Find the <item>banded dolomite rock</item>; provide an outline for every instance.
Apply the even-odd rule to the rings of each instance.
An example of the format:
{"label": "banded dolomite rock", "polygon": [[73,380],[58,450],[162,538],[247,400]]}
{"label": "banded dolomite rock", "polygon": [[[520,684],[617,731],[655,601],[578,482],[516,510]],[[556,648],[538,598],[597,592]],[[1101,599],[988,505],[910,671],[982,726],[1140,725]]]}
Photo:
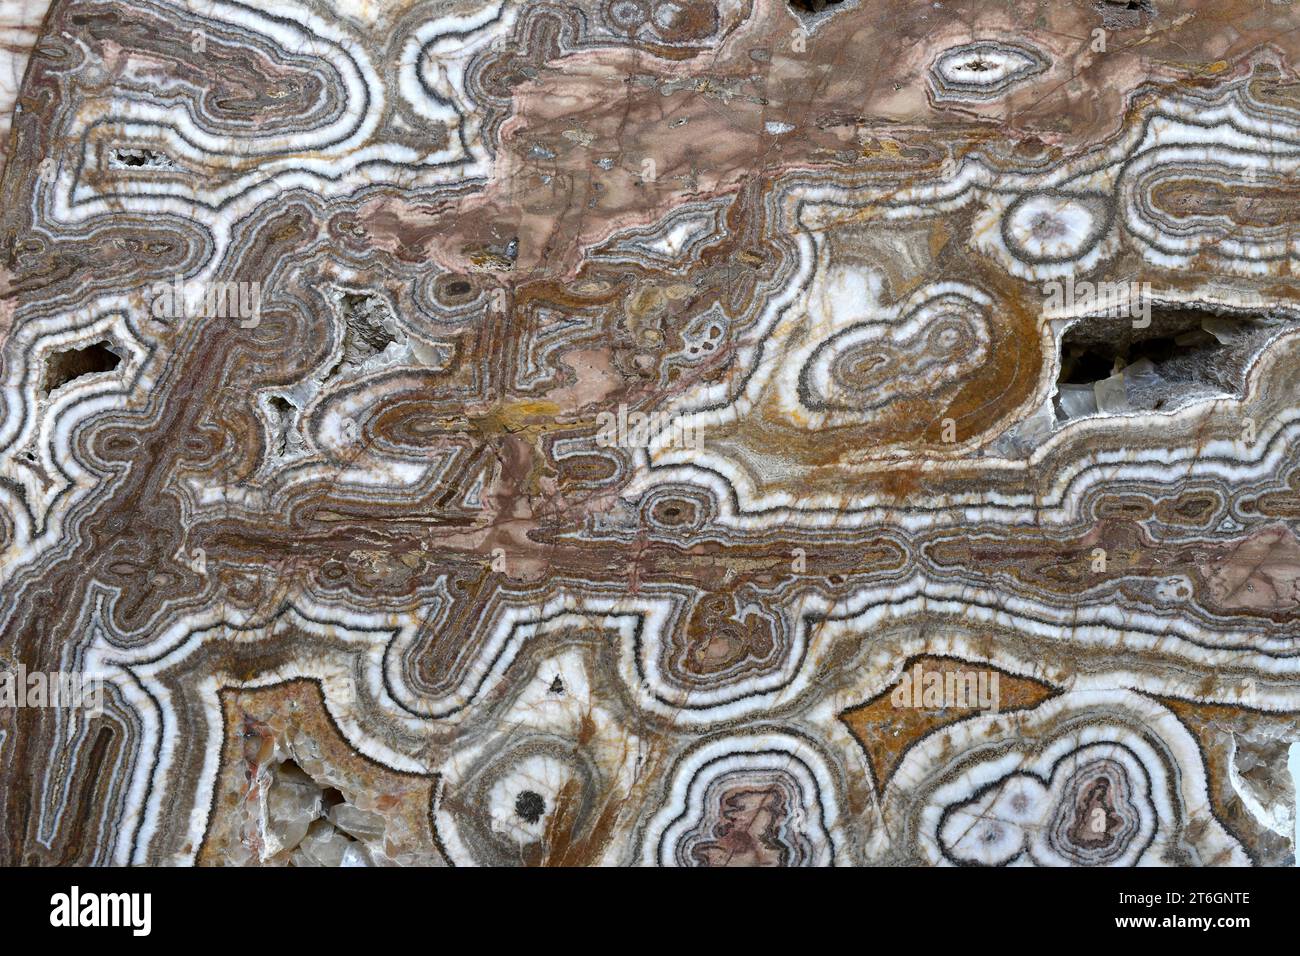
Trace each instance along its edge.
{"label": "banded dolomite rock", "polygon": [[[1300,43],[1289,7],[1251,2],[786,3],[782,0],[258,0],[0,2],[0,405],[0,673],[0,738],[0,862],[25,864],[374,865],[1288,865],[1296,854],[1288,749],[1300,741]],[[36,675],[70,675],[60,701],[28,685]]]}

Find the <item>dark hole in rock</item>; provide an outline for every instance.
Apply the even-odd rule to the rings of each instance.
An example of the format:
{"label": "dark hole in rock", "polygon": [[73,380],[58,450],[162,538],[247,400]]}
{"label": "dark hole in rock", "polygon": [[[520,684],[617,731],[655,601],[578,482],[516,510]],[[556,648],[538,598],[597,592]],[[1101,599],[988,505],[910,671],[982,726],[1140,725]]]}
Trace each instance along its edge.
{"label": "dark hole in rock", "polygon": [[545,802],[542,796],[531,790],[525,790],[520,792],[516,800],[515,807],[516,814],[530,824],[536,823],[541,817],[545,811]]}
{"label": "dark hole in rock", "polygon": [[164,153],[149,149],[137,149],[123,148],[111,150],[111,160],[115,165],[134,168],[145,167],[155,168],[172,166],[172,160]]}
{"label": "dark hole in rock", "polygon": [[829,6],[836,6],[844,0],[787,0],[791,9],[801,14],[814,14],[819,13]]}
{"label": "dark hole in rock", "polygon": [[60,387],[84,375],[115,370],[122,361],[122,357],[114,351],[108,342],[101,341],[82,348],[56,352],[47,358],[44,378],[41,389],[42,396],[47,396]]}
{"label": "dark hole in rock", "polygon": [[284,455],[289,441],[289,431],[291,427],[296,406],[281,395],[273,395],[267,400],[272,412],[272,422],[273,431],[276,435],[275,451],[278,456]]}
{"label": "dark hole in rock", "polygon": [[1103,27],[1107,29],[1120,30],[1129,29],[1140,26],[1146,22],[1155,18],[1157,14],[1154,3],[1149,0],[1096,0],[1094,7],[1101,14]]}
{"label": "dark hole in rock", "polygon": [[[274,767],[275,779],[282,781],[288,781],[305,786],[317,786],[312,778],[293,758],[287,758]],[[256,737],[259,741],[266,738]]]}
{"label": "dark hole in rock", "polygon": [[1149,325],[1136,329],[1132,317],[1093,316],[1080,320],[1063,335],[1055,410],[1058,421],[1101,412],[1168,411],[1213,395],[1241,394],[1246,369],[1263,344],[1282,326],[1294,324],[1295,319],[1272,315],[1219,312],[1208,308],[1152,305]]}
{"label": "dark hole in rock", "polygon": [[1063,346],[1061,374],[1059,381],[1064,384],[1082,384],[1098,381],[1109,376],[1113,369],[1113,357],[1105,354],[1106,350],[1095,350],[1074,344]]}

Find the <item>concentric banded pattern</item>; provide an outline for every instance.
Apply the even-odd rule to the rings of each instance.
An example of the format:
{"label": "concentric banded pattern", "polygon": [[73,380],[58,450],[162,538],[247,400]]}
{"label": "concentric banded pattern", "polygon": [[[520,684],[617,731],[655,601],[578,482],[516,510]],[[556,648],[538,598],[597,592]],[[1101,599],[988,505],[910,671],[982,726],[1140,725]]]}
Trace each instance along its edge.
{"label": "concentric banded pattern", "polygon": [[935,100],[991,100],[999,97],[1015,84],[1027,81],[1044,70],[1048,60],[1034,48],[993,40],[983,40],[964,44],[945,50],[937,57],[929,73]]}
{"label": "concentric banded pattern", "polygon": [[106,682],[103,713],[0,705],[0,860],[44,863],[588,865],[1283,865],[1294,858],[1288,745],[1300,738],[1300,299],[1295,282],[1300,40],[1283,8],[1240,4],[1227,37],[1216,14],[1121,18],[1088,4],[846,4],[806,18],[777,0],[425,0],[411,4],[56,0],[26,53],[0,194],[0,671],[77,671]]}

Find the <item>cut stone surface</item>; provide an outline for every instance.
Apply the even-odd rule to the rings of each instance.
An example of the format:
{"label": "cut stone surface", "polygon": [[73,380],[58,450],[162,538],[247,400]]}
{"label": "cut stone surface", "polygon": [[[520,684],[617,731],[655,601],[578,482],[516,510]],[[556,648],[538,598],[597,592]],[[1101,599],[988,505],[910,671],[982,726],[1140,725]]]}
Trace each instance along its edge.
{"label": "cut stone surface", "polygon": [[1286,761],[1300,733],[1300,38],[1286,3],[986,0],[451,0],[57,1],[0,3],[0,863],[238,866],[749,865],[1287,866],[1295,862],[1296,794]]}

